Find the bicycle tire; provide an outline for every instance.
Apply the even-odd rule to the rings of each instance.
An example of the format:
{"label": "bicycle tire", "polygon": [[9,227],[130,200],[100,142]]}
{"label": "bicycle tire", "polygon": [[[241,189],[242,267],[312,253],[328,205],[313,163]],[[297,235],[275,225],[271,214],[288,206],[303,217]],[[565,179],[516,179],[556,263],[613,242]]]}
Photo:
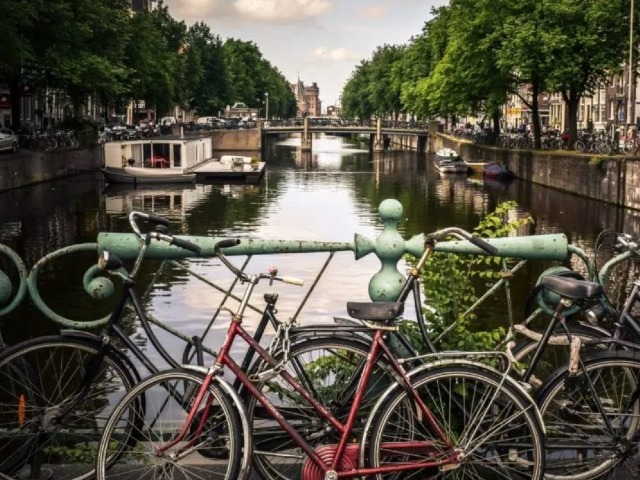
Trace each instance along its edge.
{"label": "bicycle tire", "polygon": [[611,145],[610,145],[606,142],[598,142],[596,145],[596,151],[601,154],[606,155],[610,154],[612,150]]}
{"label": "bicycle tire", "polygon": [[577,140],[575,144],[575,150],[581,153],[584,153],[587,149],[585,142],[581,140]]}
{"label": "bicycle tire", "polygon": [[[451,456],[451,446],[459,453],[456,461],[447,463],[452,467],[433,467],[405,471],[406,477],[424,478],[432,476],[439,479],[456,478],[524,479],[537,480],[543,479],[544,459],[543,433],[533,401],[520,391],[506,384],[499,374],[464,365],[450,365],[423,372],[412,378],[411,387],[418,392],[447,436],[448,446],[434,434],[434,429],[424,421],[426,417],[416,407],[416,403],[404,389],[396,389],[377,413],[368,448],[368,466],[372,468],[427,461],[442,460]],[[370,476],[379,480],[397,477],[398,471]],[[402,442],[412,442],[410,453],[402,449]],[[425,442],[423,447],[418,442]]]}
{"label": "bicycle tire", "polygon": [[[570,345],[554,345],[548,344],[543,352],[530,383],[535,386],[540,386],[548,377],[553,372],[569,363]],[[601,340],[611,337],[607,332],[600,328],[580,323],[569,321],[566,326],[573,337],[577,335],[582,341]],[[512,351],[514,357],[521,367],[527,367],[539,343],[538,341],[527,338],[516,344]],[[606,349],[607,347],[595,344],[589,349]],[[563,330],[557,330],[558,334],[564,334]]]}
{"label": "bicycle tire", "polygon": [[[94,358],[101,351],[100,346],[87,340],[57,336],[48,336],[31,339],[4,350],[0,356],[0,403],[5,412],[0,418],[0,458],[11,458],[17,454],[8,447],[20,440],[24,443],[19,451],[22,463],[13,465],[13,470],[21,466],[37,453],[39,461],[54,474],[57,479],[68,480],[85,480],[93,476],[94,470],[95,448],[101,435],[101,427],[109,416],[117,400],[133,387],[135,381],[127,365],[112,352],[107,351],[96,375],[96,379],[82,396],[74,400],[85,377],[85,367],[87,359]],[[24,390],[29,391],[33,399],[32,403],[25,405],[23,400],[15,396],[15,389],[6,389],[9,382],[25,381]],[[61,417],[63,407],[70,405],[71,410]],[[22,379],[14,377],[16,371],[25,372]]]}
{"label": "bicycle tire", "polygon": [[[156,478],[159,474],[168,479],[195,480],[213,477],[222,473],[225,479],[234,480],[238,478],[241,460],[242,439],[239,414],[232,401],[213,381],[210,385],[205,403],[211,399],[212,404],[200,434],[196,436],[201,416],[196,416],[190,426],[186,425],[190,404],[196,397],[204,378],[203,374],[183,369],[174,369],[152,375],[139,383],[118,403],[104,429],[104,434],[98,446],[96,465],[96,480],[110,480],[140,478]],[[166,446],[184,428],[187,436],[179,443],[162,454],[159,447]],[[118,433],[118,427],[124,423],[130,426],[135,443]],[[127,447],[110,468],[107,459],[122,451],[122,446]],[[145,400],[147,405],[145,414],[141,419],[138,405]],[[186,454],[179,449],[183,446],[188,446]],[[189,445],[184,444],[198,440],[199,444]],[[184,395],[183,399],[176,398],[175,394]],[[207,455],[200,456],[201,451],[206,451]]]}
{"label": "bicycle tire", "polygon": [[[337,418],[344,422],[353,399],[354,391],[360,377],[361,368],[369,353],[370,343],[338,337],[321,337],[302,341],[291,346],[286,371],[290,373]],[[288,434],[265,413],[261,411],[255,397],[249,395],[246,400],[248,414],[253,426],[254,452],[254,467],[261,478],[271,480],[300,479],[307,457],[293,442]],[[301,407],[295,393],[283,379],[278,377],[255,384],[257,388],[276,406],[281,414],[297,428],[311,445],[322,445],[325,459],[327,450],[337,445],[339,436],[335,429],[305,402]],[[371,408],[379,396],[392,382],[391,369],[387,361],[381,358],[376,364],[363,401],[359,409],[352,437],[358,438]],[[252,375],[268,369],[263,362],[252,367]],[[282,353],[274,357],[279,361]]]}
{"label": "bicycle tire", "polygon": [[[17,428],[29,421],[28,412],[34,411],[30,406],[36,405],[33,391],[29,386],[29,375],[22,366],[11,364],[0,369],[0,393],[3,393],[0,397],[0,473],[8,475],[15,473],[27,462],[32,442],[17,433]],[[17,401],[4,401],[7,397]]]}
{"label": "bicycle tire", "polygon": [[[585,372],[581,370],[573,376],[567,368],[561,369],[541,387],[536,397],[546,428],[546,441],[547,457],[545,478],[557,480],[581,480],[609,475],[613,478],[631,478],[631,476],[619,476],[629,465],[630,461],[637,463],[638,459],[633,454],[633,444],[640,430],[640,400],[637,394],[640,387],[640,357],[632,352],[620,351],[610,351],[591,355],[584,360],[585,369],[597,390],[595,397],[585,385]],[[602,417],[593,404],[593,398],[598,398],[600,404],[606,404],[606,414],[616,428],[614,433],[621,441],[614,441],[604,427]]]}

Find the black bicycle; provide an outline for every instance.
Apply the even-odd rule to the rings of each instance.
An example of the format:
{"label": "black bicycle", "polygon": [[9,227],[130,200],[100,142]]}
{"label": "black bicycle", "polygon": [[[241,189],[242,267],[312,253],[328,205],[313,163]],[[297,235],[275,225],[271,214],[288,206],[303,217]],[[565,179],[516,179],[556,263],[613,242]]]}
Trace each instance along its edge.
{"label": "black bicycle", "polygon": [[[202,337],[188,338],[175,331],[169,331],[187,342],[182,358],[176,359],[165,349],[153,330],[136,289],[136,278],[148,248],[152,241],[166,242],[199,255],[199,245],[171,235],[168,230],[169,221],[161,217],[133,211],[129,217],[131,227],[141,240],[141,247],[131,271],[127,272],[118,258],[104,251],[99,260],[98,266],[123,282],[121,296],[102,331],[96,334],[75,330],[64,330],[58,335],[43,336],[25,341],[4,350],[0,355],[0,477],[17,474],[21,469],[29,468],[31,477],[38,478],[44,466],[62,480],[84,480],[93,476],[96,447],[104,425],[114,406],[122,396],[141,380],[141,374],[127,352],[152,374],[160,370],[141,346],[129,335],[132,319],[139,318],[143,329],[151,343],[162,359],[175,368],[195,358],[200,365],[204,364],[204,353],[216,356],[215,352],[202,345]],[[277,294],[265,295],[265,306],[254,337],[259,342],[268,325],[277,325],[275,314]],[[246,352],[242,368],[248,370],[254,351]],[[144,220],[153,227],[151,231],[143,233],[138,224]]]}

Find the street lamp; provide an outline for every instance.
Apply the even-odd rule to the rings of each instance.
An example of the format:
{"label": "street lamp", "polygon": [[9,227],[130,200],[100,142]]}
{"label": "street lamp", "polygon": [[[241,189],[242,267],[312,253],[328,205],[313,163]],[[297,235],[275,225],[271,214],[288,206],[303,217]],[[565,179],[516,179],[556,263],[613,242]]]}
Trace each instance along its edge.
{"label": "street lamp", "polygon": [[265,120],[268,120],[269,112],[269,93],[267,92],[265,92],[266,101],[266,105]]}

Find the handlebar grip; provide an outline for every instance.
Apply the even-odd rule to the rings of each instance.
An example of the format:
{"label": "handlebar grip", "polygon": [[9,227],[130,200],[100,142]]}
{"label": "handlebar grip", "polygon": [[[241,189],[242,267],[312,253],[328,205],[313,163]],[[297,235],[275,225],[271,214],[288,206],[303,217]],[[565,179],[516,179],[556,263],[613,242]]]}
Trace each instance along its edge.
{"label": "handlebar grip", "polygon": [[146,220],[157,225],[163,225],[167,227],[170,225],[170,221],[168,219],[155,215],[151,214],[147,214],[146,216]]}
{"label": "handlebar grip", "polygon": [[172,237],[171,244],[176,246],[190,251],[200,256],[201,251],[201,247],[198,245],[186,240],[181,239],[176,237]]}
{"label": "handlebar grip", "polygon": [[486,252],[490,254],[495,256],[498,252],[498,249],[487,242],[478,237],[473,236],[469,236],[469,241]]}
{"label": "handlebar grip", "polygon": [[304,280],[293,277],[282,277],[282,282],[285,283],[299,286],[303,286],[304,284]]}
{"label": "handlebar grip", "polygon": [[215,244],[214,249],[215,252],[218,252],[220,249],[225,248],[236,246],[240,244],[240,239],[225,239],[220,241],[219,241]]}

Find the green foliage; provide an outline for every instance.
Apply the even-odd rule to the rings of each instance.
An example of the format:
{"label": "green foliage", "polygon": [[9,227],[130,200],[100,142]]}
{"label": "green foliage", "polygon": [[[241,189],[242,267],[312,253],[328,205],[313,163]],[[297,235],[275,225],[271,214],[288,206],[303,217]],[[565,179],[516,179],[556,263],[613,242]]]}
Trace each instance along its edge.
{"label": "green foliage", "polygon": [[[473,326],[478,317],[474,312],[463,315],[478,299],[474,279],[492,280],[499,278],[499,271],[502,260],[498,257],[460,255],[434,252],[425,266],[421,279],[429,308],[423,308],[431,337],[436,338],[447,330],[438,348],[444,350],[479,351],[492,350],[504,338],[505,330],[502,326],[489,331],[475,331]],[[509,213],[518,205],[511,200],[498,205],[494,211],[483,218],[474,230],[474,234],[480,237],[489,238],[508,236],[533,221],[531,217],[509,219]],[[416,322],[404,321],[402,327],[403,331],[410,336],[415,345],[420,345],[420,335]]]}
{"label": "green foliage", "polygon": [[0,24],[5,39],[0,56],[0,82],[8,85],[12,95],[12,118],[20,118],[20,88],[27,84],[38,90],[52,94],[50,101],[60,102],[59,106],[73,104],[67,116],[81,118],[83,108],[89,98],[116,113],[122,113],[130,101],[145,101],[147,108],[154,108],[159,117],[169,113],[176,104],[199,113],[216,115],[232,102],[243,101],[250,107],[265,108],[265,93],[269,91],[270,109],[273,115],[284,116],[295,114],[295,99],[284,76],[264,58],[256,44],[230,39],[228,48],[203,22],[190,27],[172,18],[162,0],[151,11],[131,14],[131,0],[50,0],[44,1],[0,0],[0,8],[3,12]]}
{"label": "green foliage", "polygon": [[[572,0],[520,0],[453,0],[447,5],[433,10],[431,19],[425,23],[423,30],[406,45],[393,47],[384,46],[377,49],[371,59],[366,59],[354,70],[343,90],[343,111],[345,116],[368,118],[373,115],[405,112],[419,118],[426,118],[468,115],[485,115],[492,118],[494,126],[498,126],[503,106],[510,95],[518,96],[532,111],[535,143],[540,142],[540,116],[537,97],[542,93],[560,93],[567,103],[570,142],[575,141],[577,130],[577,112],[580,99],[605,85],[611,75],[619,72],[629,50],[629,0],[595,0],[587,2]],[[636,22],[636,39],[640,31],[640,22]],[[399,104],[393,103],[389,99],[399,99]]]}
{"label": "green foliage", "polygon": [[[98,442],[86,442],[84,443],[78,443],[72,446],[62,445],[48,445],[42,449],[49,458],[51,462],[60,463],[92,464],[96,462]],[[136,444],[132,449],[127,449],[121,458],[146,462],[148,458],[144,454],[144,445],[140,444]],[[118,446],[117,441],[110,442],[110,450],[115,450]]]}

